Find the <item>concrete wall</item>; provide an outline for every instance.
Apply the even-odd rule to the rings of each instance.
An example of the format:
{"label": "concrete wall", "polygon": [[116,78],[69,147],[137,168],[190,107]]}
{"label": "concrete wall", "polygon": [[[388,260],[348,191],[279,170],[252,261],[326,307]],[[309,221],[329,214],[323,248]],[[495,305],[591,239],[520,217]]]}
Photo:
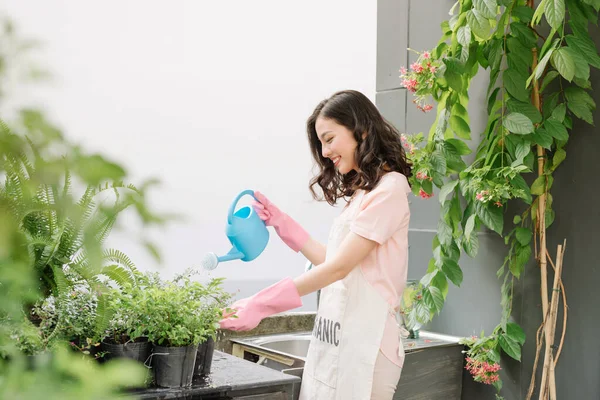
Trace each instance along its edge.
{"label": "concrete wall", "polygon": [[[594,245],[600,212],[596,204],[598,190],[593,182],[600,171],[600,164],[592,162],[600,147],[600,138],[592,127],[577,122],[567,149],[569,157],[557,172],[553,190],[556,219],[548,234],[548,247],[553,254],[557,244],[567,237],[569,243],[565,257],[563,277],[568,297],[569,311],[568,331],[564,347],[556,372],[558,399],[600,399],[600,346],[595,338],[600,322],[595,318],[600,300],[600,293],[597,289],[600,274]],[[412,104],[412,95],[400,86],[399,67],[407,67],[417,58],[407,48],[423,51],[435,47],[441,35],[440,23],[447,19],[454,0],[378,0],[377,49],[377,105],[384,115],[401,131],[410,134],[428,131],[435,118],[434,111],[425,115]],[[500,282],[495,275],[507,252],[502,239],[493,232],[481,232],[479,253],[474,260],[465,255],[459,261],[465,275],[461,289],[451,285],[444,310],[426,329],[457,335],[479,334],[483,328],[487,335],[500,320]],[[529,385],[535,352],[535,333],[541,321],[540,281],[539,270],[532,261],[515,288],[513,317],[527,332],[522,364],[506,357],[502,361],[503,396],[508,400],[525,398]],[[435,196],[427,201],[413,196],[411,204],[409,279],[421,279],[432,254],[431,243],[436,232],[440,205]],[[484,107],[487,86],[486,73],[481,71],[471,85],[469,110],[473,139],[470,147],[475,148],[478,143],[478,134],[484,129],[487,118]],[[463,379],[463,399],[494,399],[495,389],[473,382],[466,370]],[[592,71],[592,82],[595,88],[600,85],[598,71]],[[507,210],[506,226],[511,223],[515,210]],[[598,31],[593,31],[593,37],[598,41]],[[594,98],[599,101],[597,91]]]}

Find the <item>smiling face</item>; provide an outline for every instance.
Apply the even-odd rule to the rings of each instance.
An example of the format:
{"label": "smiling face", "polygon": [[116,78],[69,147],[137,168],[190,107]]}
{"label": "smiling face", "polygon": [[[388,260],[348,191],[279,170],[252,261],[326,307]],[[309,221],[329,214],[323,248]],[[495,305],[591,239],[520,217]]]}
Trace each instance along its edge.
{"label": "smiling face", "polygon": [[322,156],[329,159],[333,164],[340,174],[346,174],[351,171],[358,169],[355,157],[356,148],[358,144],[354,137],[353,132],[342,125],[338,124],[335,120],[318,117],[315,123],[315,129],[322,147]]}

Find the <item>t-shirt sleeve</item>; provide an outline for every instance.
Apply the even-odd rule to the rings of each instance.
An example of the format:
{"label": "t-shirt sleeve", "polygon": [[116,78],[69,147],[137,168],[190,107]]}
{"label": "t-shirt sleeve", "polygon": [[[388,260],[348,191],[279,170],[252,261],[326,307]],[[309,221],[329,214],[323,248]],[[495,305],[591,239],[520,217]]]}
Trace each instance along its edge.
{"label": "t-shirt sleeve", "polygon": [[402,225],[409,214],[409,209],[407,193],[410,189],[405,178],[383,180],[370,192],[364,195],[358,214],[350,226],[351,231],[363,237],[381,244],[387,241]]}

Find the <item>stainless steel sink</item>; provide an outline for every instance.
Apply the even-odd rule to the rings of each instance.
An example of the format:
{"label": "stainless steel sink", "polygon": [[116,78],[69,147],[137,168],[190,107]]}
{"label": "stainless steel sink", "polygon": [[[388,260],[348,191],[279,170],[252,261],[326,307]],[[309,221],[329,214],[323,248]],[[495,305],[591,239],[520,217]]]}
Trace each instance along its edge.
{"label": "stainless steel sink", "polygon": [[258,364],[261,364],[270,368],[300,376],[305,363],[310,342],[311,332],[304,332],[266,335],[250,337],[234,338],[229,339],[233,342],[233,355],[243,358],[250,359],[255,359]]}
{"label": "stainless steel sink", "polygon": [[310,342],[310,335],[302,336],[297,335],[297,336],[290,338],[276,338],[272,340],[274,341],[269,341],[262,343],[262,347],[274,350],[282,353],[283,354],[295,356],[304,360],[307,355]]}
{"label": "stainless steel sink", "polygon": [[[253,357],[257,363],[288,373],[301,374],[306,360],[312,332],[305,332],[265,335],[249,337],[233,338],[229,339],[233,342],[233,354],[242,358]],[[419,339],[403,339],[404,351],[408,353],[425,348],[434,347],[454,346],[459,342],[459,337],[425,331],[420,331]]]}

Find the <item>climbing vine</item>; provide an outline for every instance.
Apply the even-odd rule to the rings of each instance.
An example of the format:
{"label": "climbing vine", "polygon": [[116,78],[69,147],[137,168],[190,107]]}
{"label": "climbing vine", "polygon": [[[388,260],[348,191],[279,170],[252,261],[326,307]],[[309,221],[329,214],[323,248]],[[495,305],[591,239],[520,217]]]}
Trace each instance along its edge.
{"label": "climbing vine", "polygon": [[[549,253],[546,247],[546,230],[554,221],[553,199],[551,193],[554,172],[566,156],[565,147],[572,133],[574,118],[593,124],[592,111],[597,107],[591,96],[590,67],[600,68],[600,57],[588,32],[589,23],[597,24],[600,0],[543,0],[535,7],[533,0],[458,0],[450,12],[451,18],[441,24],[442,36],[434,49],[417,53],[418,57],[408,70],[401,68],[402,85],[415,96],[413,101],[422,112],[429,112],[437,104],[435,121],[427,134],[403,135],[402,140],[415,171],[411,181],[414,194],[423,198],[432,198],[436,186],[441,209],[438,230],[432,244],[433,252],[426,274],[419,282],[420,295],[408,315],[409,320],[426,322],[442,310],[448,291],[448,281],[460,287],[464,276],[458,262],[463,252],[475,258],[479,247],[477,232],[485,226],[504,238],[508,252],[496,275],[502,280],[502,318],[491,334],[463,340],[468,347],[467,368],[477,381],[494,385],[499,393],[502,385],[498,372],[502,352],[520,362],[525,335],[521,327],[511,320],[514,284],[533,255],[541,271],[541,290],[544,322],[537,339],[546,341],[546,351],[540,398],[555,397],[553,367],[561,351],[554,352],[554,329],[550,327],[551,320],[546,270]],[[474,153],[467,144],[472,138],[468,109],[470,84],[481,68],[489,75],[485,108],[488,118],[485,130],[477,132],[479,144]],[[521,201],[525,206],[525,211],[514,216],[511,227],[504,226],[504,212],[509,201]],[[535,376],[535,365],[528,399],[532,394]],[[559,247],[557,264],[564,250]]]}

